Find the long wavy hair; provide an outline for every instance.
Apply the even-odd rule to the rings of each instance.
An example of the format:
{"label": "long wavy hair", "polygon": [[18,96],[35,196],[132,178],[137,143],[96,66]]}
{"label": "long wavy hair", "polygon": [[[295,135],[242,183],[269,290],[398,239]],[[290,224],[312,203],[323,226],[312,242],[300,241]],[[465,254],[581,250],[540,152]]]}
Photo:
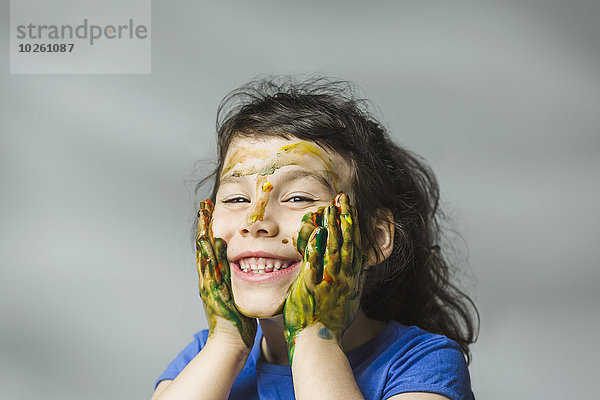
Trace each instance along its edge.
{"label": "long wavy hair", "polygon": [[[311,141],[340,154],[348,161],[353,169],[352,186],[355,192],[352,202],[357,209],[363,244],[375,250],[381,262],[367,270],[360,304],[368,317],[385,322],[395,320],[406,325],[416,325],[429,332],[442,334],[458,343],[469,363],[471,359],[469,347],[476,339],[479,325],[479,315],[474,302],[452,281],[452,270],[444,255],[440,222],[442,214],[439,208],[439,188],[435,175],[422,158],[393,142],[385,128],[374,118],[369,102],[357,96],[355,86],[349,82],[324,78],[313,78],[299,82],[291,77],[271,77],[252,81],[228,94],[218,108],[216,128],[217,132],[218,160],[215,170],[198,184],[196,191],[205,183],[214,180],[211,197],[214,202],[220,182],[219,177],[232,138],[240,136],[271,136]],[[392,255],[383,261],[376,241],[373,222],[375,218],[384,218],[392,212],[395,230]]]}

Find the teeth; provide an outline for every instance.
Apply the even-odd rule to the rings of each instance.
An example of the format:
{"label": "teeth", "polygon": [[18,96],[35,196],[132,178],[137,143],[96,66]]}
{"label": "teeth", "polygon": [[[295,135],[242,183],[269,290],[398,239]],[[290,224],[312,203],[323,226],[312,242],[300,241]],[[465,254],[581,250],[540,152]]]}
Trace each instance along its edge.
{"label": "teeth", "polygon": [[261,258],[251,257],[249,258],[244,258],[237,261],[240,269],[245,272],[248,272],[260,274],[268,273],[285,269],[292,265],[294,262],[291,260],[282,260],[266,258]]}

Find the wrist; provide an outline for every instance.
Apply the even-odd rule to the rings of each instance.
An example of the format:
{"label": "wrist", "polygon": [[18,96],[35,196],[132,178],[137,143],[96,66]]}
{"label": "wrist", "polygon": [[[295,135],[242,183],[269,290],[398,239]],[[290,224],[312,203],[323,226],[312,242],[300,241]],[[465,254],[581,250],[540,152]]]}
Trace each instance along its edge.
{"label": "wrist", "polygon": [[335,360],[347,363],[346,357],[341,347],[340,342],[336,339],[337,335],[320,323],[311,325],[298,334],[294,346],[294,354],[290,364],[293,375],[304,374],[312,375],[316,373],[319,375],[328,369],[323,367],[331,362],[335,364]]}
{"label": "wrist", "polygon": [[340,346],[341,340],[341,332],[337,332],[330,329],[321,323],[314,323],[301,330],[296,336],[295,340],[296,348],[299,344],[302,347],[330,345]]}
{"label": "wrist", "polygon": [[[339,335],[331,331],[321,324],[313,324],[298,334],[295,344],[295,352],[291,364],[294,387],[296,398],[301,399],[326,398],[363,399],[362,395],[354,377],[353,372],[348,360],[337,339]],[[327,332],[331,333],[331,339],[327,338]]]}
{"label": "wrist", "polygon": [[[254,337],[248,340],[247,344],[241,336],[239,331],[231,322],[217,315],[216,319],[216,323],[213,330],[209,332],[209,341],[213,342],[216,344],[229,351],[241,353],[243,355],[249,354],[254,342]],[[256,331],[254,331],[255,336]]]}
{"label": "wrist", "polygon": [[250,324],[246,326],[249,329],[240,329],[231,321],[219,316],[215,316],[215,322],[209,331],[209,338],[215,338],[222,344],[230,348],[240,348],[249,352],[254,344],[256,333],[256,324],[255,320],[249,320],[253,325]]}
{"label": "wrist", "polygon": [[232,363],[238,366],[239,372],[245,364],[249,356],[251,349],[244,345],[243,341],[237,341],[223,335],[210,334],[204,348],[209,352],[213,352],[218,353],[221,360],[229,360],[229,363]]}

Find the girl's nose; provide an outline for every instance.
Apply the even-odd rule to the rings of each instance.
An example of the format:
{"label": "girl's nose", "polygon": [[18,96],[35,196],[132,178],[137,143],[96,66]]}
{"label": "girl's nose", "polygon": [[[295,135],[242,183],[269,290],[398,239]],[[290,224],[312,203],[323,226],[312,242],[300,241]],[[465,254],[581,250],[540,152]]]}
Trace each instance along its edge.
{"label": "girl's nose", "polygon": [[248,213],[245,219],[240,223],[239,230],[243,236],[250,235],[254,237],[262,236],[267,237],[277,236],[279,232],[279,228],[278,224],[274,218],[272,218],[272,210],[270,213],[268,205],[264,210],[257,210],[257,207],[253,207]]}

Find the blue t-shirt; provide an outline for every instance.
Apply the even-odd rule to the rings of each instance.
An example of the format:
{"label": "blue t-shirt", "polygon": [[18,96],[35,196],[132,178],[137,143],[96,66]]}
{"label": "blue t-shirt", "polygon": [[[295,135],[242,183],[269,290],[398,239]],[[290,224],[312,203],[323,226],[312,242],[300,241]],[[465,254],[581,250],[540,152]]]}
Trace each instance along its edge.
{"label": "blue t-shirt", "polygon": [[[414,326],[407,327],[392,320],[375,338],[358,348],[346,354],[358,385],[365,399],[386,399],[397,394],[409,392],[428,392],[440,394],[454,400],[474,400],[466,361],[457,343],[441,335],[432,334]],[[230,399],[294,399],[291,366],[271,364],[259,361],[262,332],[259,324],[255,342],[245,366],[233,384],[230,394]],[[207,341],[208,331],[204,330],[194,335],[194,339],[171,363],[157,380],[156,385],[163,380],[174,379],[198,353]]]}

